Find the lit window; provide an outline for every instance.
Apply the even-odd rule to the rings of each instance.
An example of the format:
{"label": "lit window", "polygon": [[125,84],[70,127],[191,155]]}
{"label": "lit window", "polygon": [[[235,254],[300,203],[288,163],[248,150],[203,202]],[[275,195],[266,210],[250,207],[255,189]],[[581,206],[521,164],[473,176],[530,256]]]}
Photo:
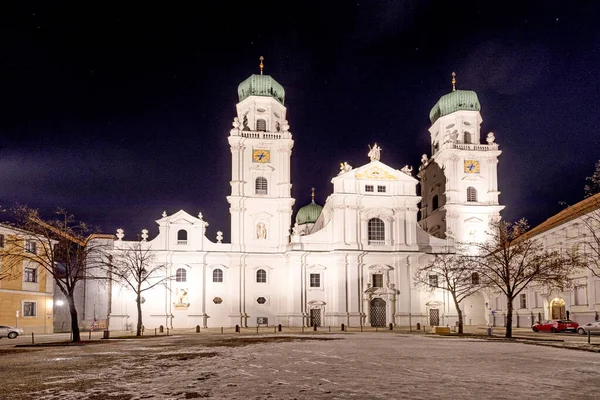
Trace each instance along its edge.
{"label": "lit window", "polygon": [[262,177],[257,177],[255,183],[255,193],[257,194],[261,194],[265,195],[268,193],[267,180],[266,178]]}
{"label": "lit window", "polygon": [[223,282],[223,271],[220,269],[217,269],[213,270],[213,282],[214,282],[218,283]]}
{"label": "lit window", "polygon": [[24,282],[28,282],[33,283],[37,282],[37,272],[35,268],[25,268],[23,273],[24,281]]}
{"label": "lit window", "polygon": [[263,119],[258,119],[256,122],[256,130],[259,131],[266,131],[266,121]]}
{"label": "lit window", "polygon": [[37,244],[35,241],[31,240],[27,240],[25,244],[25,252],[30,253],[36,254],[37,250]]}
{"label": "lit window", "polygon": [[382,288],[383,286],[383,274],[373,274],[372,277],[372,281],[373,287],[378,288]]}
{"label": "lit window", "polygon": [[177,234],[177,244],[180,245],[186,245],[188,236],[187,235],[187,231],[185,230],[179,230]]}
{"label": "lit window", "polygon": [[386,186],[384,186],[378,185],[377,188],[377,192],[381,193],[385,193],[386,191]]}
{"label": "lit window", "polygon": [[186,282],[187,278],[187,271],[183,268],[179,268],[176,272],[176,282]]}
{"label": "lit window", "polygon": [[377,218],[373,218],[368,221],[368,238],[369,244],[381,245],[385,243],[385,227],[384,223],[381,219]]}
{"label": "lit window", "polygon": [[434,287],[438,287],[438,276],[436,275],[429,275],[428,280],[429,278],[429,286]]}
{"label": "lit window", "polygon": [[264,297],[258,297],[257,299],[257,303],[262,305],[266,303],[266,298]]}
{"label": "lit window", "polygon": [[310,276],[310,287],[313,288],[317,288],[321,287],[321,278],[320,274],[316,273],[311,273]]}
{"label": "lit window", "polygon": [[473,187],[468,187],[467,190],[467,202],[477,202],[477,192],[475,188]]}
{"label": "lit window", "polygon": [[37,315],[36,304],[35,302],[23,302],[23,316],[26,317],[34,317]]}
{"label": "lit window", "polygon": [[265,270],[263,269],[259,269],[256,273],[256,282],[261,283],[266,283],[267,281],[267,274]]}
{"label": "lit window", "polygon": [[372,185],[365,185],[365,192],[374,192],[374,186]]}

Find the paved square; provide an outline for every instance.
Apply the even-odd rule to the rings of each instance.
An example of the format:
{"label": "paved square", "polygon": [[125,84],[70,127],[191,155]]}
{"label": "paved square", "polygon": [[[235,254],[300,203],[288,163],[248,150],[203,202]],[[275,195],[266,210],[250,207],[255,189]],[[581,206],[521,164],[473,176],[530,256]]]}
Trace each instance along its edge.
{"label": "paved square", "polygon": [[348,334],[264,335],[190,335],[111,341],[74,347],[50,347],[0,350],[0,399],[182,399],[201,398],[224,399],[427,399],[439,397],[458,399],[469,398],[487,399],[542,398],[546,399],[583,398],[597,398],[600,391],[600,354],[507,342],[388,333],[352,333]]}

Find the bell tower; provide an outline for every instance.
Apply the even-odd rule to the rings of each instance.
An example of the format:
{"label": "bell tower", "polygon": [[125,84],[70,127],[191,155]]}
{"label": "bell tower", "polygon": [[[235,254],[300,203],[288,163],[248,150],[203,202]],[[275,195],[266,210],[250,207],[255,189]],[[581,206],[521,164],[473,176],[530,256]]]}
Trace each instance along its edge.
{"label": "bell tower", "polygon": [[440,238],[453,237],[458,244],[484,240],[486,231],[491,220],[500,217],[500,211],[505,207],[500,205],[498,200],[497,169],[498,158],[501,152],[492,132],[488,133],[485,144],[481,144],[481,107],[476,92],[467,90],[456,90],[456,74],[452,72],[452,92],[441,97],[430,112],[431,126],[429,130],[431,141],[431,156],[423,155],[418,175],[420,179],[422,197],[420,226],[432,235]]}
{"label": "bell tower", "polygon": [[263,74],[263,57],[260,56],[260,74],[253,74],[238,86],[239,101],[236,107],[237,115],[234,119],[228,140],[232,155],[231,195],[226,198],[230,205],[232,250],[244,252],[283,252],[289,243],[289,231],[294,200],[291,196],[290,167],[291,153],[293,142],[286,117],[285,92],[282,86],[270,76]]}

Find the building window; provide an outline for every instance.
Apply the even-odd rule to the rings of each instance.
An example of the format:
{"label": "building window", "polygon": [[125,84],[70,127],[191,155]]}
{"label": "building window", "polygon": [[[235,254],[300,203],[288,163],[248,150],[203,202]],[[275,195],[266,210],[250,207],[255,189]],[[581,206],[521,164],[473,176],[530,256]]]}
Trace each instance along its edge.
{"label": "building window", "polygon": [[320,288],[321,286],[321,275],[317,273],[311,273],[310,276],[310,287],[313,288]]}
{"label": "building window", "polygon": [[471,274],[471,283],[474,285],[479,285],[480,283],[480,281],[479,274],[475,272]]}
{"label": "building window", "polygon": [[27,240],[25,243],[25,252],[30,253],[36,254],[37,248],[37,244],[35,241],[31,240]]}
{"label": "building window", "polygon": [[368,221],[368,240],[369,244],[377,245],[381,245],[385,244],[385,227],[384,223],[381,219],[377,218],[373,218]]}
{"label": "building window", "polygon": [[437,194],[433,196],[432,201],[432,207],[433,211],[437,210],[439,207],[439,198]]}
{"label": "building window", "polygon": [[381,193],[385,193],[386,191],[386,186],[378,185],[377,188],[377,192]]}
{"label": "building window", "polygon": [[35,317],[37,314],[36,303],[34,302],[23,302],[23,316],[26,317]]}
{"label": "building window", "polygon": [[256,273],[256,282],[259,283],[266,283],[267,281],[267,274],[265,270],[263,269],[259,269]]}
{"label": "building window", "polygon": [[502,304],[503,297],[499,296],[495,298],[495,300],[496,310],[500,310],[501,311],[503,309]]}
{"label": "building window", "polygon": [[431,274],[433,275],[429,275],[428,279],[429,281],[429,286],[437,288],[438,286],[438,277],[439,276]]}
{"label": "building window", "polygon": [[256,130],[259,131],[266,131],[266,121],[263,119],[257,119],[256,124]]}
{"label": "building window", "polygon": [[365,185],[365,192],[374,192],[374,186],[372,185]]}
{"label": "building window", "polygon": [[257,303],[263,305],[267,302],[266,298],[264,297],[258,297],[257,299]]}
{"label": "building window", "polygon": [[526,295],[527,294],[524,293],[520,294],[520,308],[523,309],[527,308],[527,300]]}
{"label": "building window", "polygon": [[213,270],[213,282],[218,283],[224,282],[223,281],[223,271],[220,269],[217,269]]}
{"label": "building window", "polygon": [[219,297],[215,297],[214,299],[213,297],[213,303],[218,305],[219,304],[223,303],[223,299]]}
{"label": "building window", "polygon": [[176,270],[176,282],[186,282],[187,278],[187,272],[184,268],[180,268]]}
{"label": "building window", "polygon": [[466,131],[464,133],[464,143],[467,144],[471,144],[473,140],[472,138],[472,134],[470,132]]}
{"label": "building window", "polygon": [[574,290],[575,299],[575,305],[587,305],[586,286],[582,285],[583,286],[576,286]]}
{"label": "building window", "polygon": [[23,276],[24,280],[24,282],[28,282],[33,283],[37,282],[37,270],[34,268],[24,268]]}
{"label": "building window", "polygon": [[0,248],[4,248],[5,246],[5,236],[2,234],[0,234]]}
{"label": "building window", "polygon": [[265,195],[268,193],[267,180],[266,178],[262,177],[257,177],[255,181],[255,194],[258,194]]}
{"label": "building window", "polygon": [[180,245],[187,245],[187,241],[188,237],[187,232],[186,230],[179,230],[177,233],[177,244]]}
{"label": "building window", "polygon": [[468,187],[467,190],[467,202],[477,202],[477,193],[476,189],[472,187]]}
{"label": "building window", "polygon": [[543,298],[540,292],[536,292],[535,294],[536,298],[536,304],[535,304],[537,308],[542,308],[544,304]]}
{"label": "building window", "polygon": [[372,277],[372,283],[373,287],[378,288],[383,288],[383,274],[373,274]]}

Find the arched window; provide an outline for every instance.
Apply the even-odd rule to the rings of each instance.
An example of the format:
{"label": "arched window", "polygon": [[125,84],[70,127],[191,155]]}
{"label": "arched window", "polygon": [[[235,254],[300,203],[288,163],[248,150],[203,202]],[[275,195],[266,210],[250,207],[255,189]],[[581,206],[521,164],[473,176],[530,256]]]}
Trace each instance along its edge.
{"label": "arched window", "polygon": [[263,269],[259,269],[256,273],[256,282],[261,283],[266,283],[267,281],[267,274],[265,270]]}
{"label": "arched window", "polygon": [[464,142],[465,144],[469,144],[472,143],[473,138],[471,133],[467,131],[465,131],[464,134]]}
{"label": "arched window", "polygon": [[381,245],[385,244],[385,224],[381,219],[377,218],[373,218],[368,221],[368,243],[370,244]]}
{"label": "arched window", "polygon": [[263,177],[257,177],[255,181],[255,194],[261,194],[266,195],[268,192],[267,179]]}
{"label": "arched window", "polygon": [[187,278],[187,271],[183,268],[178,268],[176,271],[176,282],[186,282]]}
{"label": "arched window", "polygon": [[478,285],[480,282],[479,274],[475,272],[471,274],[471,280],[473,285]]}
{"label": "arched window", "polygon": [[177,234],[177,244],[182,245],[186,245],[187,243],[187,231],[185,230],[179,230]]}
{"label": "arched window", "polygon": [[437,194],[433,196],[432,201],[432,207],[433,211],[437,210],[439,207],[439,198]]}
{"label": "arched window", "polygon": [[259,131],[266,131],[266,121],[263,119],[258,119],[256,122],[256,130]]}
{"label": "arched window", "polygon": [[220,269],[218,268],[213,270],[213,282],[223,282],[223,271]]}
{"label": "arched window", "polygon": [[477,202],[477,192],[475,188],[473,187],[468,187],[467,190],[467,202]]}

